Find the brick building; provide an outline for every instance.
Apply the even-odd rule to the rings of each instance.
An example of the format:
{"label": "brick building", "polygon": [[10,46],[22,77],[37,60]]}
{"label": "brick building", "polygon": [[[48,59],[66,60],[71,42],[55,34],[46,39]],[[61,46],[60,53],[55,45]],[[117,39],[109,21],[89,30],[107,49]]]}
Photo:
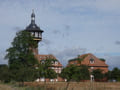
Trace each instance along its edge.
{"label": "brick building", "polygon": [[[92,54],[91,53],[87,53],[89,54],[86,54],[79,56],[76,58],[69,60],[68,64],[73,64],[78,66],[82,65],[80,64],[86,65],[90,68],[89,69],[90,72],[96,69],[101,69],[103,73],[109,72],[108,71],[108,66],[105,62],[105,61],[98,58]],[[82,59],[81,63],[76,59],[81,58]]]}
{"label": "brick building", "polygon": [[62,67],[62,65],[56,58],[55,56],[51,55],[38,55],[38,61],[41,62],[42,60],[46,60],[48,58],[56,60],[53,62],[52,63],[51,69],[52,69],[57,73],[61,73],[63,65]]}
{"label": "brick building", "polygon": [[[54,61],[52,62],[52,66],[50,68],[54,70],[57,74],[60,74],[63,68],[62,64],[58,61],[60,60],[57,60],[58,59],[54,56],[50,54],[48,55],[39,55],[38,53],[37,57],[39,62],[40,63],[45,60],[50,59],[56,60]],[[52,79],[46,79],[46,81],[57,81],[55,82],[60,81],[65,81],[65,80],[58,76],[56,77],[58,78]],[[45,81],[45,79],[43,78],[41,78],[40,81]],[[38,79],[38,81],[39,81],[39,80]]]}

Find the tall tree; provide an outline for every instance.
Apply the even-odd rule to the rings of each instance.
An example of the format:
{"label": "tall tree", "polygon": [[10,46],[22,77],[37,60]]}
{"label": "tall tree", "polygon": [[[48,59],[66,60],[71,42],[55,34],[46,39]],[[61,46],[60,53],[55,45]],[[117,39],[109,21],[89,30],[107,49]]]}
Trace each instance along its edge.
{"label": "tall tree", "polygon": [[30,76],[34,76],[32,74],[28,74],[29,72],[33,72],[35,68],[34,69],[35,64],[39,63],[38,62],[33,53],[33,50],[32,49],[37,47],[37,43],[33,40],[33,38],[29,32],[25,31],[21,31],[17,33],[16,32],[16,36],[13,41],[11,47],[6,50],[7,52],[7,56],[6,54],[5,58],[8,59],[8,64],[13,76],[12,76],[14,80],[19,81],[28,81],[28,78],[27,80],[26,77],[27,75],[27,78],[30,77],[29,79],[32,77]]}

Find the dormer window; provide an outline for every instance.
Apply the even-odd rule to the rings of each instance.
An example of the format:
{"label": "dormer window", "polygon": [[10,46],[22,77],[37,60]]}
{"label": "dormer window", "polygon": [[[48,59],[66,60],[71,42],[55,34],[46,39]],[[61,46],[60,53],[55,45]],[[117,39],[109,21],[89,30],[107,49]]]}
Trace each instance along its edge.
{"label": "dormer window", "polygon": [[59,62],[55,61],[55,65],[58,65],[58,63]]}
{"label": "dormer window", "polygon": [[54,64],[54,61],[51,61],[52,64]]}
{"label": "dormer window", "polygon": [[91,65],[92,64],[94,63],[94,59],[92,57],[90,60]]}
{"label": "dormer window", "polygon": [[46,62],[43,60],[41,60],[41,64],[44,64]]}

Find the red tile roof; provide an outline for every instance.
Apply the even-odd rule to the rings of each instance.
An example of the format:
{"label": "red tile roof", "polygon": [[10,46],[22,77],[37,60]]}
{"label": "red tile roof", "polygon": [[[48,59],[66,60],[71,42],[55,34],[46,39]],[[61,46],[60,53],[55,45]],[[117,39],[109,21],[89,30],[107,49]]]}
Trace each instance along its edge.
{"label": "red tile roof", "polygon": [[58,63],[57,64],[53,64],[54,67],[62,67],[62,65],[56,58],[56,57],[51,54],[49,55],[39,55],[37,56],[38,58],[39,63],[41,60],[45,60],[50,58],[51,59],[57,60]]}

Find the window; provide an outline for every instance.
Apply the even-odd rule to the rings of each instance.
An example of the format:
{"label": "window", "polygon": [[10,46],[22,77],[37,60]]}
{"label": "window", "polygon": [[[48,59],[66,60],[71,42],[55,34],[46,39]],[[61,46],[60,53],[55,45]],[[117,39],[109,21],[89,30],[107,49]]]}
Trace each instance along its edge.
{"label": "window", "polygon": [[60,70],[63,68],[59,67]]}
{"label": "window", "polygon": [[58,69],[56,66],[55,69]]}
{"label": "window", "polygon": [[54,69],[54,67],[51,67],[51,69]]}
{"label": "window", "polygon": [[59,73],[61,73],[61,70],[59,70]]}
{"label": "window", "polygon": [[38,69],[38,67],[35,67],[35,69]]}
{"label": "window", "polygon": [[42,37],[40,32],[39,34],[39,38],[41,38]]}
{"label": "window", "polygon": [[31,32],[31,35],[34,36],[34,32]]}
{"label": "window", "polygon": [[35,37],[38,37],[38,33],[36,31],[35,33]]}
{"label": "window", "polygon": [[91,65],[92,64],[94,63],[94,59],[92,57],[90,60]]}
{"label": "window", "polygon": [[51,61],[52,64],[54,64],[54,61]]}
{"label": "window", "polygon": [[41,60],[41,64],[44,64],[46,62],[43,60]]}
{"label": "window", "polygon": [[58,73],[58,70],[55,70],[56,73]]}
{"label": "window", "polygon": [[91,67],[91,69],[94,69],[94,67]]}

